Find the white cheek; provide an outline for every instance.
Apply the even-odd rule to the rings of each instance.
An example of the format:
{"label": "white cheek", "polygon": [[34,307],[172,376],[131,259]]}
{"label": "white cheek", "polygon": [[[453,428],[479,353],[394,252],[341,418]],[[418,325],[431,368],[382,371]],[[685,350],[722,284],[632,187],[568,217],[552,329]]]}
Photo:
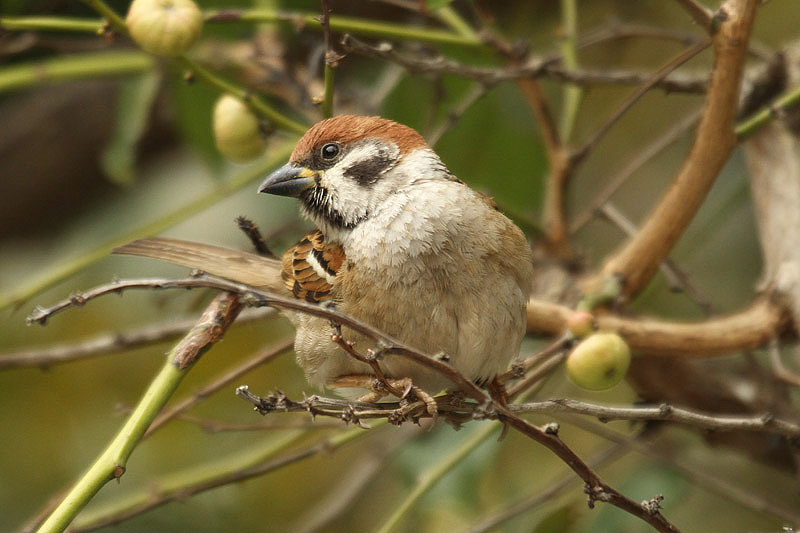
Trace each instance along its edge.
{"label": "white cheek", "polygon": [[389,176],[377,176],[374,183],[361,184],[351,176],[345,175],[346,170],[358,163],[375,157],[377,151],[382,151],[390,158],[397,158],[398,150],[396,146],[383,146],[379,148],[371,144],[366,144],[352,148],[341,161],[325,172],[320,181],[320,185],[327,188],[331,196],[331,204],[333,209],[341,214],[345,220],[361,220],[369,213],[375,211],[382,202],[393,193],[397,186],[393,179],[383,179]]}

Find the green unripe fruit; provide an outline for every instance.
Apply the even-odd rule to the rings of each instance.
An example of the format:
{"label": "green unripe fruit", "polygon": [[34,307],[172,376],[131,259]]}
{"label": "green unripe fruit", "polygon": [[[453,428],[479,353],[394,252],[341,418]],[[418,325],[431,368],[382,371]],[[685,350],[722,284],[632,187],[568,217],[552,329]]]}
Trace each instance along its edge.
{"label": "green unripe fruit", "polygon": [[580,387],[591,390],[604,390],[612,387],[621,381],[624,377],[630,364],[631,356],[630,350],[626,342],[618,335],[614,333],[595,333],[581,341],[568,356],[566,362],[566,371],[570,380]]}
{"label": "green unripe fruit", "polygon": [[231,95],[222,95],[215,104],[213,115],[213,129],[216,146],[222,155],[235,162],[244,162],[254,159],[263,153],[265,147],[260,131],[258,119],[242,101]]}
{"label": "green unripe fruit", "polygon": [[203,22],[203,16],[198,6],[191,0],[132,0],[126,19],[126,24],[131,36],[143,50],[157,55],[174,56],[182,54],[195,42],[202,32]]}

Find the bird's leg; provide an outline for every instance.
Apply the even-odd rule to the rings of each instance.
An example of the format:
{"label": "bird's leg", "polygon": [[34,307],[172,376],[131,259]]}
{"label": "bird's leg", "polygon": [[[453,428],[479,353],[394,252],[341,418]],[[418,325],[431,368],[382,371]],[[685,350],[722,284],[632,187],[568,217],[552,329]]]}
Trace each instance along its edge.
{"label": "bird's leg", "polygon": [[[370,392],[358,397],[355,401],[373,403],[379,401],[388,394],[392,393],[382,381],[374,375],[368,374],[349,374],[335,378],[332,382],[328,382],[327,386],[331,388],[356,388],[365,389]],[[403,391],[401,398],[407,394],[407,391]]]}
{"label": "bird's leg", "polygon": [[435,423],[438,418],[438,406],[436,402],[434,397],[419,387],[412,385],[411,390],[417,397],[420,400],[425,404],[427,413],[431,416],[432,421]]}
{"label": "bird's leg", "polygon": [[492,399],[503,407],[508,407],[508,393],[503,382],[496,376],[485,385]]}
{"label": "bird's leg", "polygon": [[438,415],[438,408],[435,398],[419,387],[415,386],[410,378],[395,379],[391,378],[380,379],[373,375],[365,374],[352,374],[337,377],[333,382],[328,383],[329,388],[360,388],[368,390],[369,392],[357,398],[355,401],[373,403],[379,401],[389,394],[392,394],[403,400],[412,392],[421,401],[425,404],[427,412],[435,422]]}
{"label": "bird's leg", "polygon": [[[508,407],[508,393],[503,381],[496,376],[485,385],[492,399],[492,400],[503,407]],[[501,433],[498,438],[498,442],[504,439],[508,432],[509,428],[508,424],[504,423]]]}

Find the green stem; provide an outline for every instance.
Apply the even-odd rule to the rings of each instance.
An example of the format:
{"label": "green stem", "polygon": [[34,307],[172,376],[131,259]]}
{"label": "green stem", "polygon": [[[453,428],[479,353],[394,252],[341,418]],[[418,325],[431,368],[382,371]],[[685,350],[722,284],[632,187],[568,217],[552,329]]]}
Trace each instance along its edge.
{"label": "green stem", "polygon": [[418,480],[414,488],[379,530],[379,533],[388,533],[397,527],[399,523],[408,513],[414,504],[420,500],[433,486],[455,467],[468,455],[498,430],[501,425],[497,422],[492,422],[484,425],[470,438],[451,454],[425,472]]}
{"label": "green stem", "polygon": [[434,14],[440,21],[448,26],[455,31],[459,35],[467,39],[478,41],[479,39],[478,35],[468,23],[454,10],[448,4],[436,10]]}
{"label": "green stem", "polygon": [[128,34],[127,26],[124,19],[119,15],[114,10],[101,0],[83,0],[87,5],[96,11],[113,27],[115,31],[122,33],[126,35]]}
{"label": "green stem", "polygon": [[231,83],[218,76],[187,57],[182,55],[175,58],[176,62],[186,69],[191,71],[195,78],[200,80],[224,93],[228,93],[248,103],[254,111],[258,112],[278,127],[301,135],[308,129],[306,125],[301,124],[281,114],[268,104],[260,97],[239,86]]}
{"label": "green stem", "polygon": [[0,295],[0,309],[13,305],[19,306],[36,294],[71,276],[95,262],[107,257],[111,249],[141,237],[157,234],[211,206],[274,169],[288,159],[296,139],[292,140],[276,148],[270,157],[261,164],[246,169],[204,195],[164,216],[123,234],[91,250],[82,252],[76,258],[57,264],[53,268],[8,294]]}
{"label": "green stem", "polygon": [[[562,61],[565,68],[571,71],[576,70],[579,66],[577,54],[577,17],[578,19],[576,0],[561,0],[562,29],[563,33],[560,46],[563,57]],[[583,88],[572,84],[566,84],[563,89],[563,98],[560,128],[562,138],[565,142],[569,140],[577,119],[578,111],[583,94]]]}
{"label": "green stem", "polygon": [[[330,20],[331,30],[339,32],[347,32],[363,36],[402,40],[412,40],[435,44],[446,44],[470,47],[480,47],[484,46],[475,33],[469,26],[450,17],[446,13],[441,19],[459,33],[438,29],[414,27],[345,16],[331,16]],[[317,31],[321,30],[317,13],[291,12],[262,8],[246,10],[209,10],[205,12],[206,21],[212,23],[233,22],[238,21],[280,23],[287,25],[295,25],[299,23],[302,27]],[[11,30],[55,30],[78,31],[95,33],[102,27],[103,21],[95,19],[48,17],[0,17],[0,28]],[[128,34],[127,29],[122,18],[101,0],[86,0],[87,4],[103,16],[118,33]]]}
{"label": "green stem", "polygon": [[[150,484],[143,490],[124,496],[80,517],[73,525],[77,530],[94,529],[100,524],[105,524],[116,517],[129,517],[143,512],[153,507],[154,493],[160,502],[184,498],[197,493],[264,474],[293,462],[282,463],[279,458],[275,458],[279,463],[271,467],[264,464],[302,437],[309,434],[309,429],[288,431],[277,438],[273,434],[237,453],[227,454],[219,459],[207,462],[167,475],[162,479]],[[331,452],[363,436],[368,436],[370,432],[358,427],[343,431],[323,440],[325,452]],[[298,454],[298,460],[310,458],[319,454],[318,450],[324,449],[318,443],[307,449],[308,454]]]}
{"label": "green stem", "polygon": [[153,67],[153,59],[150,55],[136,51],[103,51],[86,53],[12,65],[0,70],[0,92],[13,90],[49,82],[54,82],[102,76],[112,76],[136,74],[146,71]]}
{"label": "green stem", "polygon": [[748,138],[777,117],[784,111],[796,105],[800,104],[800,87],[796,87],[774,100],[770,105],[747,118],[736,125],[735,130],[737,137],[740,142]]}
{"label": "green stem", "polygon": [[144,434],[149,425],[170,397],[188,371],[188,368],[181,370],[173,362],[174,348],[168,356],[166,362],[142,398],[140,402],[116,436],[39,529],[39,533],[61,532],[67,527],[77,514],[108,481],[118,478],[123,472],[129,456]]}
{"label": "green stem", "polygon": [[333,114],[334,79],[335,77],[335,68],[326,62],[324,68],[324,93],[321,110],[322,112],[323,118],[330,118]]}
{"label": "green stem", "polygon": [[50,31],[64,31],[94,33],[100,32],[103,28],[104,20],[100,19],[90,19],[71,17],[0,17],[0,29],[11,31],[35,31],[39,30]]}
{"label": "green stem", "polygon": [[[329,21],[331,30],[338,32],[347,32],[364,36],[402,40],[412,40],[436,44],[450,44],[471,47],[480,47],[484,44],[475,37],[468,37],[443,30],[414,27],[343,16],[331,16]],[[255,22],[269,22],[290,23],[295,26],[299,24],[304,28],[321,32],[321,26],[316,13],[287,12],[269,9],[252,9],[248,10],[232,10],[206,11],[206,22],[225,22],[232,21]]]}

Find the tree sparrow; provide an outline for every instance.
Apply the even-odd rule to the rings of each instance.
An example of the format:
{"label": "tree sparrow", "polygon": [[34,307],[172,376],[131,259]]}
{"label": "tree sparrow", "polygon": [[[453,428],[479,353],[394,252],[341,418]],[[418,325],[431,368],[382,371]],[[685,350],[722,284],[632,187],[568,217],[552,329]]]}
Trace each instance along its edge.
{"label": "tree sparrow", "polygon": [[[257,287],[291,292],[296,298],[314,302],[332,302],[337,308],[428,354],[445,354],[449,363],[470,379],[481,382],[491,379],[517,355],[526,325],[525,309],[532,281],[532,252],[521,230],[499,212],[493,201],[453,176],[421,136],[411,128],[379,117],[340,116],[317,123],[301,138],[288,163],[268,176],[258,191],[298,198],[301,211],[319,227],[284,254],[278,279],[278,261],[238,251],[168,239],[144,239],[119,248],[116,252],[164,259]],[[354,358],[333,342],[330,321],[298,312],[286,312],[297,330],[295,344],[296,357],[311,384],[336,388],[346,396],[352,396],[351,386],[362,392],[372,380],[370,367]],[[409,378],[414,385],[434,394],[450,384],[445,377],[396,355],[388,355],[379,361],[385,376],[398,380]],[[345,327],[342,334],[361,354],[374,347],[374,342]]]}

